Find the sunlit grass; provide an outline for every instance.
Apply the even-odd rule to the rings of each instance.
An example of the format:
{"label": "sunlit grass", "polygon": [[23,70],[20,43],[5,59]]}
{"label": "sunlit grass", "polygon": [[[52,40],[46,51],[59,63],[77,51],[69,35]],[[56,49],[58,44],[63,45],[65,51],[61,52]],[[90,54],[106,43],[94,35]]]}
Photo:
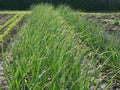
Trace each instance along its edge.
{"label": "sunlit grass", "polygon": [[[96,25],[90,22],[76,14],[76,12],[75,12],[68,7],[66,8],[63,6],[62,6],[58,9],[60,12],[60,13],[69,24],[69,25],[73,26],[77,33],[78,32],[83,32],[81,37],[82,41],[83,39],[91,49],[91,50],[95,51],[93,50],[98,50],[97,55],[97,59],[101,61],[99,62],[104,62],[106,60],[108,60],[108,61],[105,66],[104,68],[109,67],[109,74],[111,71],[111,77],[115,75],[116,75],[117,78],[120,79],[119,77],[120,73],[120,69],[119,71],[120,65],[120,56],[119,52],[120,54],[119,48],[120,50],[120,42],[117,42],[115,45],[114,39],[115,41],[114,37],[109,40],[106,33],[105,33],[104,29],[96,24]],[[109,56],[109,59],[108,58]],[[105,69],[104,70],[105,72]]]}
{"label": "sunlit grass", "polygon": [[[7,36],[12,29],[14,27],[15,27],[24,16],[24,14],[20,14],[22,15],[15,15],[19,17],[15,18],[17,17],[13,18],[14,22],[10,22],[12,24],[9,24],[6,29],[4,33],[0,35],[0,43],[6,36],[7,38]],[[2,26],[8,25],[7,24],[6,23],[5,25]],[[10,20],[12,21],[12,19]]]}
{"label": "sunlit grass", "polygon": [[0,14],[30,14],[32,12],[30,11],[0,11]]}
{"label": "sunlit grass", "polygon": [[[89,90],[93,86],[97,90],[104,79],[99,77],[102,71],[106,66],[109,67],[113,75],[110,78],[104,88],[108,88],[112,83],[113,79],[119,75],[119,61],[120,57],[119,52],[119,46],[113,47],[114,46],[112,41],[107,40],[106,35],[103,30],[100,34],[99,32],[102,28],[98,26],[92,24],[76,15],[76,12],[70,9],[69,7],[61,6],[55,9],[52,5],[42,4],[37,6],[33,7],[29,20],[18,36],[14,43],[10,46],[10,50],[4,55],[4,69],[5,75],[8,85],[9,90],[45,90],[43,89],[52,90]],[[99,82],[95,83],[97,79]]]}

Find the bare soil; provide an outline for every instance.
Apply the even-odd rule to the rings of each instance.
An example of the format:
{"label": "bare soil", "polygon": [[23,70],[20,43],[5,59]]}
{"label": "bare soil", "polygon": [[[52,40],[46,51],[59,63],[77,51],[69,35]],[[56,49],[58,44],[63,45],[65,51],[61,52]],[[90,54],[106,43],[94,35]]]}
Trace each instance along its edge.
{"label": "bare soil", "polygon": [[[4,76],[3,63],[1,57],[2,50],[5,51],[6,51],[8,45],[9,45],[11,38],[15,36],[15,35],[20,29],[24,24],[24,19],[22,19],[9,33],[4,39],[1,43],[0,41],[0,85],[2,88],[2,90],[8,90],[7,84]],[[6,19],[5,17],[4,19]],[[11,14],[11,16],[12,16],[12,15]],[[5,32],[5,29],[4,30]],[[0,34],[1,34],[1,33],[0,32]]]}
{"label": "bare soil", "polygon": [[8,20],[15,15],[11,14],[1,14],[0,17],[0,25],[2,25]]}
{"label": "bare soil", "polygon": [[0,19],[1,19],[7,15],[4,14],[0,14]]}

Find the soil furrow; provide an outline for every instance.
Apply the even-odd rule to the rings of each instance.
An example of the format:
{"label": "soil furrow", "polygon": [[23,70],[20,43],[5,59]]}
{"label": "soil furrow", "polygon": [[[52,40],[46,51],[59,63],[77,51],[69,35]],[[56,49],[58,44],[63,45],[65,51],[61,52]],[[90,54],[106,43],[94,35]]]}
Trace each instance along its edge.
{"label": "soil furrow", "polygon": [[[10,15],[0,15],[1,19],[0,17],[0,25],[2,25],[8,20],[14,16],[13,14],[8,14]],[[2,16],[2,17],[1,18],[1,16]]]}

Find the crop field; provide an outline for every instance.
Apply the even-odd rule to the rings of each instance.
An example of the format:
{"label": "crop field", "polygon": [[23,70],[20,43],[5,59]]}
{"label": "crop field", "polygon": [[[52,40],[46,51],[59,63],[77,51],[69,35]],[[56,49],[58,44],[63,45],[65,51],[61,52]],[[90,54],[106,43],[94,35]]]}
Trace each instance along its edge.
{"label": "crop field", "polygon": [[2,51],[5,51],[10,41],[10,38],[14,36],[22,25],[23,25],[23,20],[26,14],[29,14],[29,12],[11,11],[12,12],[8,11],[4,11],[0,12],[0,85],[2,85],[6,86],[5,78],[3,76],[3,70],[2,63],[1,59]]}
{"label": "crop field", "polygon": [[3,11],[5,12],[0,12],[0,42],[4,42],[4,40],[10,33],[13,29],[13,27],[17,26],[18,23],[20,25],[21,22],[19,21],[23,21],[22,20],[25,15],[26,14],[30,12],[13,12],[15,11],[11,12]]}
{"label": "crop field", "polygon": [[51,5],[47,4],[41,4],[32,7],[31,11],[0,11],[0,52],[1,56],[0,63],[0,90],[120,90],[120,13],[90,13],[77,11],[73,10],[68,6],[60,5],[62,6],[55,7]]}

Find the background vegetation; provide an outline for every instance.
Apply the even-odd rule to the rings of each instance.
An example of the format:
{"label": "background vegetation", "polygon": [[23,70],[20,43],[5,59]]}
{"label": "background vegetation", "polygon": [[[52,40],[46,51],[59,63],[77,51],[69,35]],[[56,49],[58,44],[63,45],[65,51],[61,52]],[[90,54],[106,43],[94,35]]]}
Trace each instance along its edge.
{"label": "background vegetation", "polygon": [[42,2],[47,3],[51,3],[56,6],[57,5],[62,4],[66,4],[71,6],[72,8],[85,10],[88,11],[94,11],[98,10],[96,11],[100,10],[99,11],[103,10],[107,11],[105,10],[110,11],[114,11],[112,10],[116,11],[120,10],[120,1],[118,0],[0,0],[0,9],[3,10],[4,8],[4,10],[8,9],[6,10],[10,9],[14,10],[18,9],[17,10],[29,9],[31,5],[35,4],[36,2],[37,4]]}

